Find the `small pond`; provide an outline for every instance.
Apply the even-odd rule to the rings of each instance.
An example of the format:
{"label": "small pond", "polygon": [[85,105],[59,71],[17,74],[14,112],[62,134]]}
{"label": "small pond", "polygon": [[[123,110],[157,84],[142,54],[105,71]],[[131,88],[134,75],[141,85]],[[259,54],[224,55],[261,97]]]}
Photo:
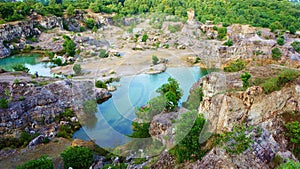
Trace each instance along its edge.
{"label": "small pond", "polygon": [[4,69],[8,71],[13,71],[12,66],[16,64],[24,64],[30,70],[29,73],[31,74],[35,74],[33,73],[38,72],[39,75],[44,76],[53,76],[50,72],[50,67],[53,66],[54,66],[54,64],[49,62],[41,62],[41,59],[40,54],[24,54],[20,55],[16,55],[4,58],[5,59],[0,59],[0,68]]}
{"label": "small pond", "polygon": [[163,73],[155,75],[141,74],[133,76],[128,76],[122,77],[120,81],[112,84],[118,86],[116,91],[112,93],[114,97],[103,103],[98,105],[98,111],[96,114],[96,118],[91,118],[88,122],[86,126],[84,126],[78,131],[74,133],[73,138],[79,138],[85,140],[94,140],[99,146],[112,148],[130,141],[130,137],[128,137],[132,132],[131,124],[135,117],[136,117],[134,112],[135,108],[145,105],[150,98],[157,96],[156,89],[160,87],[163,84],[167,82],[168,77],[173,77],[179,82],[180,86],[183,90],[183,96],[179,103],[180,104],[187,100],[191,86],[202,77],[207,74],[207,70],[202,70],[198,67],[187,67],[183,68],[169,68]]}

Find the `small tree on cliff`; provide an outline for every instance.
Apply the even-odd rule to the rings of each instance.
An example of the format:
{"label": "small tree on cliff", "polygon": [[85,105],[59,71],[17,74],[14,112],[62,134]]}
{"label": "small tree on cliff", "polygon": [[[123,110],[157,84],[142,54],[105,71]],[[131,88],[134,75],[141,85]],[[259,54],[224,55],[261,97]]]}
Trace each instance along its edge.
{"label": "small tree on cliff", "polygon": [[74,56],[76,53],[76,46],[73,40],[69,39],[71,38],[67,36],[64,37],[65,40],[63,44],[63,47],[65,51],[68,56]]}
{"label": "small tree on cliff", "polygon": [[249,80],[251,77],[251,75],[247,72],[243,73],[245,74],[241,74],[241,77],[240,75],[242,82],[243,80],[243,87],[245,90],[248,86],[249,88]]}
{"label": "small tree on cliff", "polygon": [[84,147],[80,147],[76,146],[74,147],[70,147],[64,150],[61,154],[61,156],[64,162],[64,168],[68,168],[71,167],[74,169],[79,169],[88,168],[92,165],[93,161],[93,155],[91,151],[88,148]]}

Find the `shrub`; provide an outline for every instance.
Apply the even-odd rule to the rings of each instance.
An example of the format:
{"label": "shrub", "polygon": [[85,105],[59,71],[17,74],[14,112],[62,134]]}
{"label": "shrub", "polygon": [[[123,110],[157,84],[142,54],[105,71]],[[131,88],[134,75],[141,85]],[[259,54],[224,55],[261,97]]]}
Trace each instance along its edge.
{"label": "shrub", "polygon": [[168,30],[172,33],[178,32],[180,27],[179,25],[175,25],[171,26],[173,25],[168,25]]}
{"label": "shrub", "polygon": [[15,64],[17,65],[13,65],[12,67],[14,71],[22,71],[28,73],[29,72],[29,68],[28,68],[22,64]]}
{"label": "shrub", "polygon": [[294,41],[291,45],[294,49],[296,52],[300,53],[300,42],[298,41]]}
{"label": "shrub", "polygon": [[[169,99],[170,99],[172,100],[168,100],[168,97],[167,100],[168,101],[174,102],[176,98],[176,101],[179,101],[182,95],[182,91],[179,86],[179,84],[174,78],[170,77],[168,79],[168,83],[164,84],[158,89],[157,88],[157,92],[161,94],[162,95],[166,96],[168,92],[172,92],[174,94],[169,93],[168,95]],[[173,101],[173,96],[175,96],[175,98]],[[173,105],[176,106],[178,105]]]}
{"label": "shrub", "polygon": [[287,162],[282,164],[278,167],[275,169],[299,169],[300,167],[300,163],[298,162],[292,161],[294,160],[290,160]]}
{"label": "shrub", "polygon": [[57,58],[53,60],[53,63],[59,66],[62,66],[62,60],[59,58]]}
{"label": "shrub", "polygon": [[63,49],[66,53],[68,56],[74,56],[76,53],[76,46],[73,40],[72,40],[68,37],[69,38],[64,38],[65,40],[63,44]]}
{"label": "shrub", "polygon": [[76,146],[74,147],[69,147],[64,150],[61,154],[61,156],[63,160],[65,169],[71,167],[74,169],[78,169],[89,168],[93,162],[93,155],[91,151],[87,148],[85,147],[80,147]]}
{"label": "shrub", "polygon": [[229,64],[229,66],[225,67],[224,66],[224,71],[227,72],[236,72],[241,70],[245,68],[245,64],[242,60],[238,59],[239,60],[234,61]]}
{"label": "shrub", "polygon": [[71,16],[75,14],[75,10],[74,6],[72,6],[71,4],[67,7],[66,11],[68,16]]}
{"label": "shrub", "polygon": [[148,35],[145,33],[142,37],[142,42],[146,42],[148,38]]}
{"label": "shrub", "polygon": [[248,149],[252,143],[254,141],[252,141],[250,136],[247,136],[246,132],[250,129],[243,126],[235,126],[232,132],[228,132],[222,135],[221,141],[224,145],[224,149],[229,153],[234,154],[239,154]]}
{"label": "shrub", "polygon": [[74,71],[76,75],[81,74],[82,68],[81,70],[81,65],[79,64],[74,64],[73,68],[73,72]]}
{"label": "shrub", "polygon": [[101,49],[100,52],[99,57],[102,58],[107,58],[108,57],[108,53],[105,49]]}
{"label": "shrub", "polygon": [[46,155],[41,156],[39,159],[36,159],[28,161],[22,165],[20,166],[18,166],[15,168],[20,169],[53,169],[54,167],[52,160]]}
{"label": "shrub", "polygon": [[217,32],[218,28],[217,26],[213,26],[213,30],[216,30]]}
{"label": "shrub", "polygon": [[218,31],[217,29],[218,33],[217,37],[220,41],[221,40],[226,36],[227,32],[227,28],[225,27],[220,27],[219,29],[218,27]]}
{"label": "shrub", "polygon": [[227,40],[223,45],[229,46],[233,46],[233,41],[231,39],[227,39]]}
{"label": "shrub", "polygon": [[103,88],[107,89],[107,85],[102,81],[101,80],[97,80],[95,83],[95,87],[99,88]]}
{"label": "shrub", "polygon": [[249,88],[249,80],[251,77],[251,75],[247,72],[246,71],[243,75],[242,73],[240,77],[243,82],[243,87],[245,90],[248,86]]}
{"label": "shrub", "polygon": [[93,100],[88,100],[84,102],[83,107],[84,112],[88,114],[92,114],[96,112],[97,112],[97,104],[96,100],[95,100],[91,99]]}
{"label": "shrub", "polygon": [[7,107],[8,109],[8,100],[5,98],[0,98],[0,108],[6,109]]}
{"label": "shrub", "polygon": [[86,29],[82,26],[80,26],[80,32],[86,31],[84,30]]}
{"label": "shrub", "polygon": [[281,46],[283,46],[285,42],[284,39],[284,37],[280,36],[282,37],[277,38],[277,44]]}
{"label": "shrub", "polygon": [[300,123],[297,121],[293,121],[295,122],[290,122],[285,125],[286,128],[288,132],[286,134],[288,137],[290,141],[294,146],[295,144],[294,151],[297,155],[300,151]]}
{"label": "shrub", "polygon": [[170,151],[171,154],[175,156],[177,161],[179,162],[183,162],[186,160],[194,160],[199,159],[205,155],[205,152],[201,149],[201,145],[199,142],[199,137],[205,122],[203,115],[198,115],[196,111],[189,111],[184,113],[183,113],[177,121],[175,128],[175,141],[177,144],[174,148],[174,149]]}
{"label": "shrub", "polygon": [[289,30],[291,34],[295,34],[297,30],[297,28],[293,25],[292,25],[288,27],[288,31]]}
{"label": "shrub", "polygon": [[95,24],[94,24],[95,22],[94,23],[94,19],[91,18],[87,18],[86,20],[85,18],[85,23],[88,28],[92,29],[93,28]]}
{"label": "shrub", "polygon": [[275,47],[277,48],[272,49],[272,58],[275,60],[279,60],[281,58],[282,54],[279,48]]}
{"label": "shrub", "polygon": [[159,59],[158,58],[157,56],[153,55],[152,58],[152,62],[154,65],[158,64]]}
{"label": "shrub", "polygon": [[133,134],[132,132],[131,137],[136,138],[147,138],[151,137],[149,133],[150,123],[139,123],[134,121],[132,122],[132,126]]}
{"label": "shrub", "polygon": [[98,30],[99,29],[95,26],[93,26],[92,31],[93,32],[97,32]]}

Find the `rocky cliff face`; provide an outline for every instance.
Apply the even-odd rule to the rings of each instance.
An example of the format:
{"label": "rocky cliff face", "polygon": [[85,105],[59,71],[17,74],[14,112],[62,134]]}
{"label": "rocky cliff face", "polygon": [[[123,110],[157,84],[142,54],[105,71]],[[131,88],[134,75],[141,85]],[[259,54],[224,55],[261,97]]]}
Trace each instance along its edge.
{"label": "rocky cliff face", "polygon": [[[279,156],[283,159],[292,159],[298,161],[288,145],[288,141],[285,137],[283,124],[285,120],[284,117],[286,113],[291,112],[299,111],[300,93],[300,78],[282,88],[280,91],[275,91],[268,95],[263,93],[263,89],[257,85],[249,88],[245,91],[239,91],[242,86],[242,82],[240,79],[240,73],[213,73],[201,79],[195,86],[202,87],[204,92],[204,97],[199,108],[199,113],[203,113],[208,123],[205,132],[220,133],[228,131],[233,131],[234,125],[241,124],[248,126],[259,127],[261,130],[259,134],[254,130],[250,132],[256,136],[251,138],[253,142],[247,150],[238,155],[233,155],[225,151],[224,147],[218,146],[213,148],[202,160],[188,166],[192,168],[246,168],[251,165],[254,168],[274,168],[273,160],[275,156]],[[266,76],[267,77],[274,76],[282,68],[274,65],[270,65],[266,67],[262,67],[248,68],[253,78]]]}
{"label": "rocky cliff face", "polygon": [[[38,132],[41,134],[48,134],[52,132],[55,133],[59,125],[63,125],[64,122],[55,120],[67,109],[70,108],[75,112],[77,117],[80,120],[85,118],[85,114],[82,110],[84,101],[94,99],[96,98],[96,92],[93,81],[78,81],[60,80],[45,78],[32,79],[26,74],[16,77],[9,73],[4,73],[0,76],[4,78],[0,82],[0,98],[4,98],[10,101],[8,107],[9,108],[0,108],[0,137],[7,135],[14,135],[19,132],[25,131],[30,132]],[[76,120],[76,116],[72,119],[72,120]]]}

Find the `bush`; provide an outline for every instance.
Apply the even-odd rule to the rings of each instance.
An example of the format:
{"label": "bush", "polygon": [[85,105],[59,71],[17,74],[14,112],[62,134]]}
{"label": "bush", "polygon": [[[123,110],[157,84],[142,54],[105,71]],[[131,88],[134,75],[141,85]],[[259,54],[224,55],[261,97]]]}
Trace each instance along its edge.
{"label": "bush", "polygon": [[133,134],[132,132],[131,137],[136,138],[147,138],[151,137],[149,133],[150,123],[139,123],[134,121],[132,122],[132,126]]}
{"label": "bush", "polygon": [[8,100],[5,98],[0,98],[0,108],[4,109],[8,108]]}
{"label": "bush", "polygon": [[98,30],[99,29],[95,26],[93,26],[92,31],[93,32],[97,32]]}
{"label": "bush", "polygon": [[227,72],[237,72],[244,69],[245,68],[245,64],[242,60],[238,59],[239,60],[234,61],[229,64],[229,66],[225,67],[224,66],[224,71]]}
{"label": "bush", "polygon": [[186,160],[194,160],[199,159],[205,155],[205,152],[201,149],[201,145],[199,142],[199,137],[201,133],[203,127],[205,123],[205,119],[204,119],[203,115],[198,115],[196,111],[189,111],[184,113],[183,113],[177,121],[175,128],[175,141],[177,144],[174,148],[174,149],[170,151],[171,154],[175,156],[177,161],[181,163],[185,161]]}
{"label": "bush", "polygon": [[168,30],[172,33],[178,32],[180,28],[180,26],[179,25],[175,25],[171,26],[173,25],[168,25]]}
{"label": "bush", "polygon": [[272,49],[272,58],[275,60],[279,60],[281,58],[282,54],[279,48],[275,47],[277,48]]}
{"label": "bush", "polygon": [[86,18],[88,19],[85,19],[85,23],[88,28],[91,29],[93,28],[95,24],[93,23],[95,23],[94,19],[90,18]]}
{"label": "bush", "polygon": [[92,114],[96,112],[97,112],[97,104],[96,100],[88,100],[84,102],[83,107],[84,112],[88,114]]}
{"label": "bush", "polygon": [[227,40],[223,45],[229,46],[233,46],[233,41],[231,39],[227,39]]}
{"label": "bush", "polygon": [[28,68],[22,64],[15,64],[17,65],[13,65],[12,67],[14,71],[22,71],[28,73],[29,72],[29,68]]}
{"label": "bush", "polygon": [[68,37],[69,38],[64,38],[65,40],[63,44],[63,49],[66,53],[68,56],[74,56],[76,53],[76,46],[73,40],[72,40]]}
{"label": "bush", "polygon": [[227,28],[225,27],[220,27],[219,29],[218,27],[218,31],[217,29],[218,33],[217,37],[220,41],[221,40],[225,37],[226,37],[227,32]]}
{"label": "bush", "polygon": [[77,76],[78,75],[81,74],[82,68],[81,70],[81,65],[79,64],[74,64],[73,69],[73,70]]}
{"label": "bush", "polygon": [[108,57],[108,53],[105,49],[101,49],[100,52],[99,57],[102,58],[107,58]]}
{"label": "bush", "polygon": [[18,169],[53,169],[54,167],[52,160],[48,156],[44,155],[42,156],[38,159],[36,159],[28,161],[22,165],[20,166],[15,167]]}
{"label": "bush", "polygon": [[299,169],[300,167],[300,163],[298,162],[292,161],[294,160],[290,160],[287,162],[282,164],[278,167],[275,169]]}
{"label": "bush", "polygon": [[142,42],[146,42],[148,38],[148,35],[145,33],[142,37]]}
{"label": "bush", "polygon": [[300,42],[298,41],[294,41],[291,45],[294,49],[296,52],[300,53]]}
{"label": "bush", "polygon": [[297,155],[300,151],[300,123],[298,121],[294,121],[294,122],[287,123],[285,126],[288,132],[286,134],[288,137],[291,143],[295,146],[293,150]]}
{"label": "bush", "polygon": [[61,154],[64,164],[64,168],[66,169],[70,167],[71,167],[74,169],[81,169],[88,168],[92,165],[93,161],[93,155],[91,151],[88,148],[84,147],[80,147],[76,146],[74,147],[69,147],[64,150]]}
{"label": "bush", "polygon": [[251,75],[247,72],[246,71],[243,75],[242,73],[240,77],[243,82],[243,88],[245,89],[249,87],[249,80],[251,77]]}
{"label": "bush", "polygon": [[71,16],[75,14],[75,9],[71,4],[67,7],[66,11],[68,16]]}
{"label": "bush", "polygon": [[284,37],[280,36],[282,37],[277,38],[277,44],[281,46],[283,46],[285,42],[284,39]]}
{"label": "bush", "polygon": [[107,89],[107,85],[102,81],[101,80],[97,80],[95,83],[95,87],[100,88],[102,88]]}
{"label": "bush", "polygon": [[297,30],[297,28],[293,25],[292,25],[288,27],[288,31],[289,30],[291,34],[295,34]]}
{"label": "bush", "polygon": [[53,63],[57,65],[58,66],[62,66],[62,60],[59,58],[57,58],[53,60]]}
{"label": "bush", "polygon": [[152,58],[152,62],[154,65],[158,64],[159,59],[158,58],[157,56],[153,55]]}

